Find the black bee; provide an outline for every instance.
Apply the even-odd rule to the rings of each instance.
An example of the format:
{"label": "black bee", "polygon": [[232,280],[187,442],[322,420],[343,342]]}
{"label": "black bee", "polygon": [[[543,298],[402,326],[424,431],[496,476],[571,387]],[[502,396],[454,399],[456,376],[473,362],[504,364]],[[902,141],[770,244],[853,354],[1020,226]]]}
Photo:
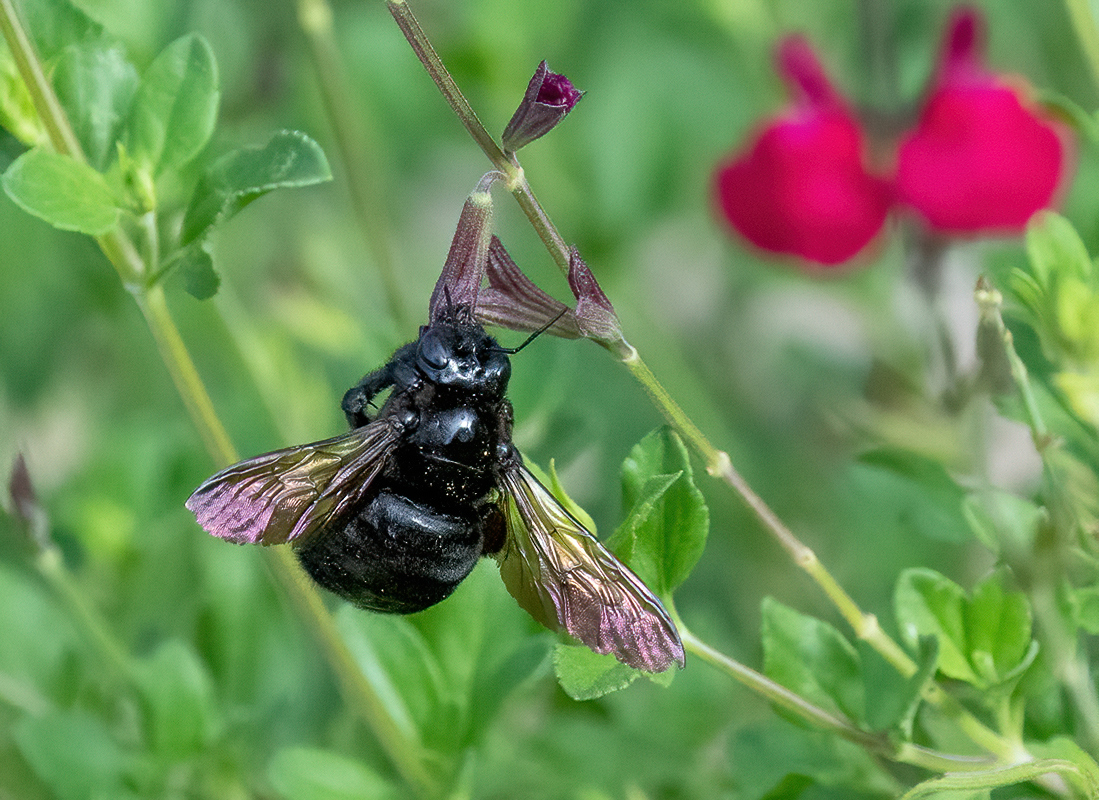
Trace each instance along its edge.
{"label": "black bee", "polygon": [[[580,524],[526,468],[511,440],[513,411],[505,395],[511,369],[508,355],[474,318],[469,306],[446,304],[415,340],[399,348],[383,367],[368,374],[344,395],[342,406],[352,430],[337,437],[257,456],[222,470],[200,486],[185,503],[208,533],[236,543],[292,544],[305,570],[323,587],[367,610],[413,613],[445,599],[472,570],[481,555],[496,557],[507,589],[534,618],[554,631],[562,629],[598,653],[613,653],[623,664],[656,673],[685,660],[678,631],[661,603],[639,579]],[[376,415],[367,413],[373,399],[388,387],[393,390]]]}

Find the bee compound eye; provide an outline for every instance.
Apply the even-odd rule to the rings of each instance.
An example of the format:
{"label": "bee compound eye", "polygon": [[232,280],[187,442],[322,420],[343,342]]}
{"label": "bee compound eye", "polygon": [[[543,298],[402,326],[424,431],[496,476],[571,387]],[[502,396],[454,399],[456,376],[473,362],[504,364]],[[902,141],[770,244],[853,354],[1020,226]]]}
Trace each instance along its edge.
{"label": "bee compound eye", "polygon": [[419,344],[419,358],[425,366],[437,370],[444,369],[450,359],[450,355],[446,346],[439,336],[433,330],[429,330],[422,335]]}

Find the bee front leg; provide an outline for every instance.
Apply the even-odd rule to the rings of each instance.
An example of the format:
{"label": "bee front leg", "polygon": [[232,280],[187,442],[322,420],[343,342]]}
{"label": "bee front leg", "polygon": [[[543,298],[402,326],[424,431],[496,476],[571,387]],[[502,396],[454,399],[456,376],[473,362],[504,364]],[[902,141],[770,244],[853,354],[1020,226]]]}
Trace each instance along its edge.
{"label": "bee front leg", "polygon": [[395,363],[391,361],[384,366],[377,370],[366,375],[354,386],[344,394],[341,405],[349,425],[353,428],[361,427],[372,420],[367,410],[375,396],[385,389],[394,384]]}

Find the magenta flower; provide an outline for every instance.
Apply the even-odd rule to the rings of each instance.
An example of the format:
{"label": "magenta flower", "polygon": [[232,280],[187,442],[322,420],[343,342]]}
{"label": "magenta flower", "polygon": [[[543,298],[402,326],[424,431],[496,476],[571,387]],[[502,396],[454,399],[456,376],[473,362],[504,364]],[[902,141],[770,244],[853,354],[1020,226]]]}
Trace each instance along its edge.
{"label": "magenta flower", "polygon": [[916,210],[931,228],[939,232],[957,234],[1022,230],[1032,213],[1051,204],[1065,166],[1065,147],[1058,129],[1023,104],[1018,94],[985,69],[982,62],[981,21],[976,12],[968,8],[953,15],[931,94],[914,129],[899,144],[896,183],[899,200]]}
{"label": "magenta flower", "polygon": [[777,67],[798,95],[794,110],[767,124],[748,148],[718,170],[716,184],[718,201],[726,218],[739,233],[763,250],[796,255],[828,266],[846,261],[866,246],[883,226],[891,200],[888,184],[867,169],[866,146],[858,122],[829,82],[808,43],[798,36],[781,42],[777,52]]}
{"label": "magenta flower", "polygon": [[544,59],[539,65],[529,83],[523,99],[502,134],[502,142],[505,152],[512,153],[549,132],[570,112],[583,95],[566,76],[550,71]]}
{"label": "magenta flower", "polygon": [[793,109],[767,124],[744,149],[718,168],[715,181],[718,205],[732,227],[756,246],[769,252],[793,255],[817,264],[834,265],[851,259],[877,237],[890,210],[908,209],[935,233],[952,235],[1021,231],[1032,214],[1052,203],[1065,168],[1065,140],[1055,125],[1024,104],[1016,92],[983,66],[980,42],[980,16],[968,8],[954,14],[936,73],[916,127],[900,138],[893,175],[869,160],[869,144],[857,117],[831,85],[807,42],[799,37],[788,37],[777,47],[778,70],[796,92]]}

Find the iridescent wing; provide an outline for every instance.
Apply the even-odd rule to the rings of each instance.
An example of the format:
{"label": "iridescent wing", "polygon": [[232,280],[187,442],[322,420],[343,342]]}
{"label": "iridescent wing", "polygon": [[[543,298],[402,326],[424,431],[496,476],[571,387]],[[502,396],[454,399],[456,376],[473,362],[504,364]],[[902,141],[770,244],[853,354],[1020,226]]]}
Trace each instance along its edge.
{"label": "iridescent wing", "polygon": [[685,654],[677,630],[666,610],[645,584],[561,506],[554,496],[527,470],[518,463],[503,472],[504,491],[501,500],[507,522],[508,536],[506,545],[497,556],[505,585],[520,605],[538,621],[554,631],[562,629],[597,653],[610,653],[627,666],[653,673],[662,672],[676,662],[682,668]]}
{"label": "iridescent wing", "polygon": [[242,461],[219,472],[199,486],[186,502],[186,507],[194,513],[200,525],[211,534],[235,543],[267,545],[306,540],[326,525],[339,518],[366,497],[372,482],[383,468],[387,455],[398,436],[392,422],[383,419],[323,441],[279,450]]}

